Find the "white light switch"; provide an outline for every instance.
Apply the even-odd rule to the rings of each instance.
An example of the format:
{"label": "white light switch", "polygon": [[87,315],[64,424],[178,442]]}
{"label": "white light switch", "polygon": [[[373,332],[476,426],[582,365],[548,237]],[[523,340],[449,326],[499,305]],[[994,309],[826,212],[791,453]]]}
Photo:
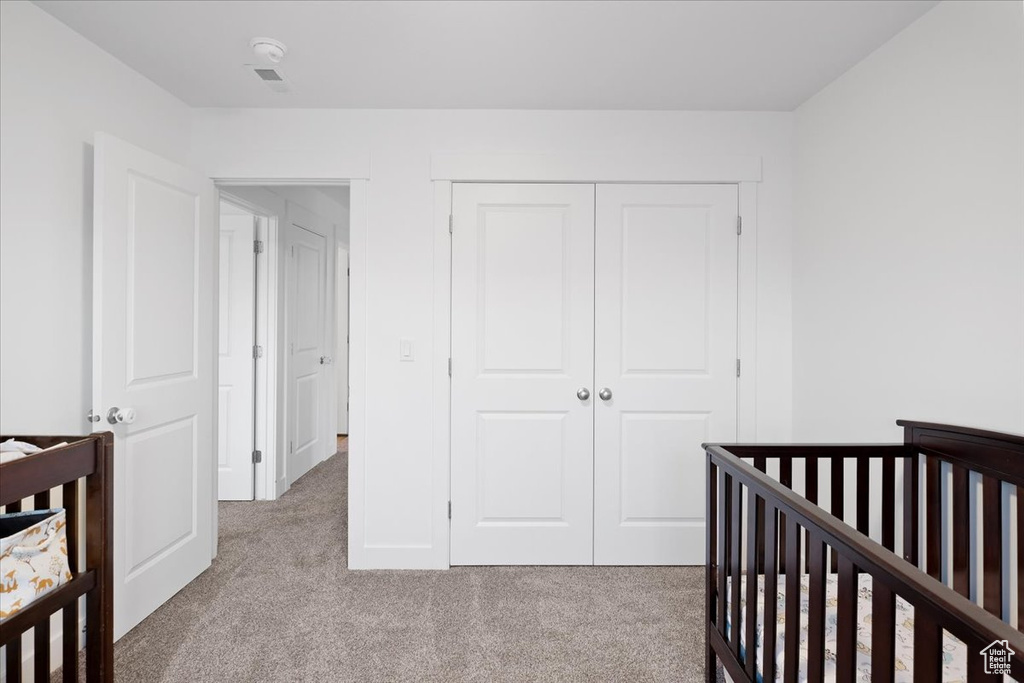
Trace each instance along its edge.
{"label": "white light switch", "polygon": [[413,340],[409,338],[402,338],[400,341],[400,361],[414,361],[414,349]]}

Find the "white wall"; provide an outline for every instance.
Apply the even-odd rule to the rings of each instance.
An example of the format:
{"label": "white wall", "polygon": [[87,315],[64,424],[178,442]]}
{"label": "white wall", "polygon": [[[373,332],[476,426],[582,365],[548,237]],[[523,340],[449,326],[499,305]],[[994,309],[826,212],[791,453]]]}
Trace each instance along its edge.
{"label": "white wall", "polygon": [[[354,550],[353,561],[364,566],[426,567],[447,564],[437,540],[443,532],[433,524],[444,501],[435,500],[430,482],[449,473],[432,471],[434,432],[449,427],[433,421],[433,358],[447,355],[447,349],[433,348],[434,197],[430,174],[430,155],[439,152],[664,152],[699,155],[754,155],[763,157],[763,181],[758,187],[758,363],[757,430],[761,440],[787,440],[790,436],[790,236],[792,115],[783,113],[389,111],[276,110],[196,110],[194,120],[194,165],[212,175],[235,176],[239,159],[285,158],[319,168],[346,157],[370,155],[372,173],[367,185],[366,272],[366,375],[365,478],[359,485],[365,497],[363,546]],[[402,336],[416,340],[416,362],[398,362],[398,341]]]}
{"label": "white wall", "polygon": [[793,279],[794,436],[801,440],[900,440],[895,418],[947,422],[1024,433],[1024,16],[1020,2],[943,2],[799,108],[796,119]]}
{"label": "white wall", "polygon": [[189,110],[184,104],[27,1],[0,2],[0,262],[0,429],[5,433],[82,433],[87,427],[84,417],[90,406],[91,372],[92,141],[95,131],[104,131],[180,162],[190,141]]}

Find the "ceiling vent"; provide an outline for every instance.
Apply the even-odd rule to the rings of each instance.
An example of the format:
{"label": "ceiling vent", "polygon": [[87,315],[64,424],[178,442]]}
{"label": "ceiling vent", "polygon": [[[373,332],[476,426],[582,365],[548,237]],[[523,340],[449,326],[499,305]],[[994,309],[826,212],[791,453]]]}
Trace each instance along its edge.
{"label": "ceiling vent", "polygon": [[270,68],[257,68],[253,70],[263,81],[284,81],[283,77],[274,69]]}
{"label": "ceiling vent", "polygon": [[289,88],[286,80],[280,69],[270,67],[263,65],[249,64],[245,67],[251,70],[258,78],[274,91],[281,93],[288,92]]}

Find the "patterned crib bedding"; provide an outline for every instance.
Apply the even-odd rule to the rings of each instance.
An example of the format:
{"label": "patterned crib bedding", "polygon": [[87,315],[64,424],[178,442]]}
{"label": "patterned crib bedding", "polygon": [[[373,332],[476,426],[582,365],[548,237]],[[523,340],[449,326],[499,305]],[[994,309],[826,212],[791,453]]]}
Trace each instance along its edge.
{"label": "patterned crib bedding", "polygon": [[[859,577],[858,605],[857,609],[856,662],[858,680],[871,681],[871,620],[872,576],[862,573]],[[896,601],[895,664],[895,682],[913,683],[913,645],[914,611],[912,606],[897,596]],[[838,576],[830,573],[826,581],[825,620],[825,680],[836,680]],[[952,683],[966,682],[967,652],[965,645],[947,632],[943,632],[943,670],[942,681]],[[809,590],[809,578],[806,574],[801,577],[800,681],[807,681]],[[776,613],[779,626],[776,645],[776,680],[782,680],[784,657],[785,586],[784,577],[779,576]],[[756,633],[757,652],[762,652],[764,612],[764,575],[758,575],[758,601]],[[741,613],[745,614],[746,592],[746,578],[744,574],[741,578]],[[741,651],[746,651],[745,629],[741,629]],[[760,668],[761,658],[759,653],[757,679],[763,683]],[[732,585],[730,577],[727,589],[731,596]],[[731,623],[726,623],[726,633],[730,633]]]}

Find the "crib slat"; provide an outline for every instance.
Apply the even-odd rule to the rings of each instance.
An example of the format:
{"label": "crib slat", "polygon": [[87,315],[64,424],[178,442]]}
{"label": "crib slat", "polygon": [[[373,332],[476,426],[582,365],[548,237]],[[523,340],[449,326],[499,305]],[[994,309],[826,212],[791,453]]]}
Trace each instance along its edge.
{"label": "crib slat", "polygon": [[774,507],[766,505],[765,514],[765,542],[764,585],[765,589],[764,614],[762,660],[762,681],[774,681],[776,676],[776,649],[775,645],[777,638],[777,592],[778,584],[777,559],[779,539],[777,531],[777,524],[778,514]]}
{"label": "crib slat", "polygon": [[952,586],[959,594],[969,598],[971,575],[971,569],[969,558],[970,529],[969,522],[969,490],[968,486],[969,474],[966,468],[954,463],[951,467],[952,471],[952,488],[951,492],[952,504]]}
{"label": "crib slat", "polygon": [[936,620],[919,609],[915,613],[914,628],[913,667],[913,679],[915,683],[933,683],[941,680],[941,629]]}
{"label": "crib slat", "polygon": [[867,456],[861,455],[856,457],[856,480],[857,498],[856,527],[858,531],[865,535],[870,535],[870,494],[871,490],[870,479],[870,460]]}
{"label": "crib slat", "polygon": [[[716,622],[717,606],[724,600],[724,596],[715,596],[715,592],[718,526],[716,522],[719,518],[717,497],[718,487],[718,469],[709,453],[706,458],[707,468],[706,483],[707,487],[706,498],[706,551],[707,555],[705,609],[708,620],[716,628],[720,627],[721,621]],[[715,652],[710,643],[710,633],[706,635],[705,652],[705,681],[711,681],[717,677],[717,664]],[[721,565],[718,565],[717,574],[721,573]]]}
{"label": "crib slat", "polygon": [[[845,490],[845,458],[832,457],[831,476],[831,514],[841,520],[844,520]],[[832,549],[831,570],[833,572],[837,571],[838,553]]]}
{"label": "crib slat", "polygon": [[[1017,540],[1017,568],[1024,567],[1024,486],[1018,486],[1016,490],[1017,528],[1018,533]],[[1018,630],[1024,631],[1024,582],[1018,574],[1018,607],[1017,626]]]}
{"label": "crib slat", "polygon": [[1001,560],[1002,538],[1001,483],[997,478],[985,475],[983,478],[982,489],[983,527],[983,562],[984,608],[997,617],[1001,617],[1002,601]]}
{"label": "crib slat", "polygon": [[[5,650],[7,680],[14,681],[20,681],[22,676],[22,650],[21,646],[22,640],[19,638],[7,644],[3,649]],[[12,513],[21,511],[21,501],[16,501],[5,506],[5,513]]]}
{"label": "crib slat", "polygon": [[[756,545],[757,573],[763,573],[765,564],[765,541],[764,534],[765,504],[764,500],[758,497],[757,501],[756,522],[754,529],[756,529]],[[766,472],[766,458],[763,456],[758,456],[754,458],[754,464],[755,468],[762,472]]]}
{"label": "crib slat", "polygon": [[[64,683],[78,683],[78,664],[77,660],[79,639],[78,628],[78,602],[75,601],[63,610],[62,637],[62,677]],[[67,545],[69,567],[73,574],[79,570],[79,545],[78,482],[73,482],[63,485],[62,490],[63,505],[67,515]]]}
{"label": "crib slat", "polygon": [[758,512],[759,506],[763,501],[751,491],[751,497],[748,508],[748,542],[746,580],[746,608],[744,616],[745,648],[744,666],[747,674],[753,681],[756,677],[757,662],[756,651],[756,641],[758,566],[757,547],[759,538],[763,539],[763,529],[759,528]]}
{"label": "crib slat", "polygon": [[915,453],[904,459],[904,515],[903,558],[915,566],[919,566],[919,455]]}
{"label": "crib slat", "polygon": [[741,559],[742,521],[742,495],[739,480],[733,477],[731,483],[731,498],[730,563],[729,568],[731,575],[732,592],[731,601],[731,643],[733,654],[740,661],[741,625]]}
{"label": "crib slat", "polygon": [[[34,628],[34,644],[33,665],[35,681],[44,681],[49,679],[50,666],[50,619],[45,619]],[[35,495],[33,501],[35,509],[42,510],[50,508],[51,497],[48,490]]]}
{"label": "crib slat", "polygon": [[851,561],[840,556],[838,562],[838,583],[836,675],[836,683],[854,683],[857,675],[856,664],[856,649],[857,609],[858,591],[855,567]]}
{"label": "crib slat", "polygon": [[[780,457],[780,471],[779,480],[782,485],[788,488],[792,489],[792,460],[786,457]],[[788,525],[786,521],[786,517],[780,510],[779,514],[778,531],[780,539],[780,548],[786,547]],[[786,571],[787,554],[781,550],[778,557],[779,567],[779,573],[783,575]]]}
{"label": "crib slat", "polygon": [[726,633],[726,625],[728,560],[729,534],[729,516],[731,512],[730,497],[731,493],[731,476],[723,471],[722,475],[719,479],[719,499],[721,500],[720,513],[718,517],[721,523],[719,538],[719,554],[718,577],[719,585],[718,596],[718,629],[724,640]]}
{"label": "crib slat", "polygon": [[872,580],[871,672],[872,681],[893,681],[895,673],[895,594],[884,583]]}
{"label": "crib slat", "polygon": [[63,683],[78,683],[78,601],[75,600],[63,610],[62,639],[62,677]]}
{"label": "crib slat", "polygon": [[895,551],[895,458],[889,454],[882,457],[882,546],[891,551]]}
{"label": "crib slat", "polygon": [[808,662],[807,677],[808,683],[821,683],[824,679],[825,623],[825,570],[826,548],[818,534],[810,533],[807,548],[809,583],[808,610]]}
{"label": "crib slat", "polygon": [[[819,476],[818,459],[815,457],[805,459],[805,493],[804,497],[811,503],[818,505],[818,500]],[[810,571],[810,555],[805,556],[805,571]],[[804,535],[805,539],[805,545],[810,543],[810,530],[806,530]]]}
{"label": "crib slat", "polygon": [[795,519],[786,519],[787,534],[786,557],[788,570],[785,575],[786,592],[785,605],[784,645],[785,649],[783,679],[784,683],[797,683],[799,670],[800,618],[801,589],[800,584],[801,573],[799,528]]}
{"label": "crib slat", "polygon": [[926,457],[926,511],[925,515],[926,533],[925,543],[926,557],[926,572],[935,579],[941,579],[941,491],[940,486],[941,464],[938,458],[932,457]]}
{"label": "crib slat", "polygon": [[986,645],[977,645],[973,647],[970,645],[967,646],[967,683],[990,683],[994,680],[1000,680],[985,672],[985,659],[979,652]]}

